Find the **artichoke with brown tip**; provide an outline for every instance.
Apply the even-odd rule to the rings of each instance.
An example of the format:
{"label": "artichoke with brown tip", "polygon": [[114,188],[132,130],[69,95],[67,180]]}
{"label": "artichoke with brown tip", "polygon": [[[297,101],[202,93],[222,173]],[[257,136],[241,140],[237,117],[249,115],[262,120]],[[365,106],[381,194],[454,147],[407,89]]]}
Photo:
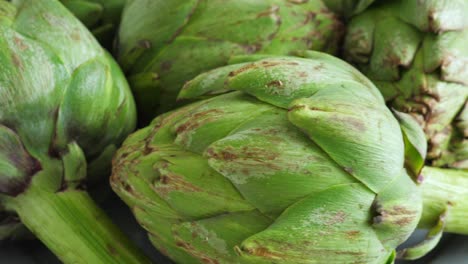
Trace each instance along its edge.
{"label": "artichoke with brown tip", "polygon": [[322,0],[297,1],[273,0],[130,0],[125,7],[119,32],[116,55],[121,66],[127,74],[136,99],[141,123],[145,125],[158,114],[163,113],[180,105],[176,103],[177,94],[186,81],[207,70],[226,65],[238,55],[261,54],[270,54],[287,55],[299,50],[314,50],[335,53],[338,48],[343,31],[343,26],[337,15],[328,9]]}
{"label": "artichoke with brown tip", "polygon": [[[177,263],[284,263],[392,263],[395,258],[395,248],[409,237],[419,223],[434,224],[444,212],[445,190],[440,188],[442,176],[429,170],[422,172],[429,180],[425,188],[436,188],[441,195],[424,201],[424,207],[432,208],[421,215],[423,204],[420,188],[410,175],[419,175],[424,161],[426,143],[421,128],[404,113],[395,118],[376,87],[364,76],[345,62],[323,53],[305,52],[305,58],[265,56],[244,57],[244,63],[230,65],[205,72],[187,83],[178,95],[180,99],[207,98],[157,117],[151,124],[129,136],[115,157],[111,182],[113,188],[132,210],[140,224],[147,230],[153,245]],[[467,215],[468,205],[460,202],[444,223],[444,227],[454,232],[468,233],[468,228],[460,223]],[[444,187],[458,179],[457,185],[462,191],[450,197],[462,201],[468,197],[468,177],[459,176],[448,180]],[[421,248],[407,250],[405,255],[416,255]]]}
{"label": "artichoke with brown tip", "polygon": [[429,164],[440,167],[450,167],[468,170],[468,111],[467,107],[468,91],[468,1],[463,0],[444,1],[434,0],[395,0],[393,1],[380,1],[364,12],[354,17],[349,23],[344,48],[345,58],[356,66],[376,84],[391,107],[412,115],[424,129],[429,144],[428,153]]}

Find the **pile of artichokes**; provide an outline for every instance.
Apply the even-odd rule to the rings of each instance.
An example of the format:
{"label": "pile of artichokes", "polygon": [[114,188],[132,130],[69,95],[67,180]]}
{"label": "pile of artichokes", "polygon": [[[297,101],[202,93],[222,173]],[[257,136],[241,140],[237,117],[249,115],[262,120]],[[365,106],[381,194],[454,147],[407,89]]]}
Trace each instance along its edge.
{"label": "pile of artichokes", "polygon": [[[467,0],[140,0],[0,0],[0,243],[35,235],[64,263],[152,263],[100,208],[101,204],[88,194],[88,188],[104,193],[108,185],[126,203],[156,249],[176,263],[249,264],[363,263],[390,264],[398,259],[417,260],[436,247],[444,232],[468,235],[468,17]],[[400,246],[418,229],[428,230],[427,239],[413,246]]]}

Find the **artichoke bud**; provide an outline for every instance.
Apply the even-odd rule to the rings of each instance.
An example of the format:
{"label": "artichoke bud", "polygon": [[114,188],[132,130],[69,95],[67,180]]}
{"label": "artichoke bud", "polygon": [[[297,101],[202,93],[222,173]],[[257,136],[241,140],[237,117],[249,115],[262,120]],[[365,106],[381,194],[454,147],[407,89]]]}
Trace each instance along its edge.
{"label": "artichoke bud", "polygon": [[[158,1],[138,0],[128,2],[124,9],[118,39],[117,56],[120,63],[128,75],[134,92],[142,121],[146,124],[158,113],[163,113],[183,104],[176,101],[177,95],[184,83],[204,72],[234,62],[236,57],[244,55],[261,54],[269,54],[288,55],[297,50],[315,50],[336,53],[344,27],[336,14],[330,11],[322,0],[296,1],[270,0],[244,1],[240,2],[236,0],[221,1],[217,0],[204,1],[190,0]],[[158,81],[149,85],[134,78],[146,73],[158,76]]]}
{"label": "artichoke bud", "polygon": [[55,1],[26,1],[0,2],[0,169],[0,202],[13,216],[19,203],[17,198],[27,196],[39,189],[46,193],[56,193],[83,189],[84,185],[92,178],[91,182],[101,181],[106,174],[94,175],[89,174],[109,170],[112,154],[125,137],[135,127],[135,106],[128,86],[122,73],[115,62],[99,45],[90,33],[65,8]]}
{"label": "artichoke bud", "polygon": [[356,70],[339,59],[317,52],[307,52],[302,55],[307,58],[281,57],[244,58],[244,63],[230,65],[203,73],[185,85],[178,98],[206,98],[158,117],[148,126],[129,136],[115,157],[111,183],[114,190],[132,209],[139,223],[148,231],[152,243],[162,252],[178,263],[324,263],[337,262],[387,263],[395,258],[394,248],[403,242],[415,229],[421,215],[422,201],[417,187],[404,169],[405,146],[401,129],[375,86]]}
{"label": "artichoke bud", "polygon": [[351,19],[348,32],[345,38],[344,53],[345,58],[356,65],[371,79],[382,92],[388,104],[396,110],[410,114],[422,127],[428,141],[427,157],[430,165],[460,168],[466,168],[467,154],[459,145],[466,145],[466,138],[458,128],[457,123],[468,100],[468,49],[466,44],[468,40],[468,20],[465,15],[468,11],[468,1],[453,1],[449,2],[426,0],[399,0],[374,5]]}

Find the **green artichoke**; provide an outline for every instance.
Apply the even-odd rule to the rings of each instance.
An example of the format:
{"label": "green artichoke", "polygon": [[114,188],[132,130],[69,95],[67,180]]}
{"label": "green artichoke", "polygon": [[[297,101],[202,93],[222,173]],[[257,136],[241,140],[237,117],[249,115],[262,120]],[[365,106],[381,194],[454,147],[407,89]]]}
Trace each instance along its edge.
{"label": "green artichoke", "polygon": [[0,6],[0,238],[16,234],[22,223],[40,239],[65,263],[140,263],[146,261],[95,204],[85,190],[86,184],[107,178],[112,155],[123,140],[136,126],[136,109],[128,85],[115,61],[102,49],[87,29],[56,0],[29,0],[8,2],[1,0]]}
{"label": "green artichoke", "polygon": [[286,55],[298,50],[315,50],[335,53],[342,35],[342,24],[334,13],[328,10],[322,0],[289,0],[170,0],[130,0],[124,8],[120,28],[116,54],[121,66],[127,74],[136,99],[140,120],[145,125],[159,113],[163,113],[175,107],[177,94],[185,82],[205,71],[228,64],[238,55],[253,54],[271,54]]}
{"label": "green artichoke", "polygon": [[103,46],[111,50],[112,46],[120,21],[123,8],[127,0],[60,0],[75,16],[87,26]]}
{"label": "green artichoke", "polygon": [[[151,124],[128,137],[114,159],[111,183],[114,190],[130,207],[140,224],[146,229],[153,244],[162,252],[178,263],[393,263],[396,247],[408,238],[419,222],[423,205],[419,188],[408,174],[418,175],[424,160],[419,153],[425,149],[414,143],[425,144],[424,135],[404,113],[398,115],[402,127],[386,106],[383,98],[376,87],[353,67],[329,55],[307,51],[306,58],[253,56],[244,58],[246,62],[218,68],[204,73],[187,83],[178,95],[180,99],[208,98],[156,117]],[[468,228],[460,225],[459,217],[452,213],[445,223],[452,231],[468,233]],[[443,214],[444,206],[424,213],[424,223],[431,225]],[[430,170],[432,183],[428,186],[437,190],[439,175]],[[460,186],[463,191],[468,190],[468,178],[458,177]],[[438,205],[447,200],[448,196],[440,200],[434,197],[430,202]],[[467,212],[468,205],[454,208],[456,212]],[[462,193],[455,198],[467,198],[468,193]],[[411,166],[404,167],[404,157]],[[405,254],[416,254],[413,249]]]}
{"label": "green artichoke", "polygon": [[424,129],[429,143],[428,156],[429,162],[435,166],[468,169],[468,111],[467,107],[468,87],[468,1],[464,0],[441,1],[433,0],[395,0],[393,1],[382,1],[351,20],[345,40],[344,53],[346,59],[357,66],[368,77],[372,80],[381,91],[391,107],[412,115]]}

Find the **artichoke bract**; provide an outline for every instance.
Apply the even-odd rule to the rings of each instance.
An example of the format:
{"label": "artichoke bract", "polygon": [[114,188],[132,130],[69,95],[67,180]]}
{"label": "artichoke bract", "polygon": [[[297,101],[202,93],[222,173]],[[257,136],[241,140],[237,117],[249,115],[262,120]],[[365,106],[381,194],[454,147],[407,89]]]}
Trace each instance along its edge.
{"label": "artichoke bract", "polygon": [[356,16],[350,21],[344,45],[344,54],[346,59],[357,66],[364,74],[372,80],[381,91],[391,107],[411,114],[424,129],[429,143],[428,160],[433,166],[467,169],[468,165],[468,111],[467,107],[468,89],[468,31],[468,2],[464,0],[445,1],[427,0],[397,0],[395,1],[382,1]]}
{"label": "artichoke bract", "polygon": [[134,129],[136,121],[136,110],[130,90],[123,74],[116,63],[99,45],[85,27],[56,0],[0,1],[0,218],[0,234],[2,238],[13,235],[23,224],[42,241],[65,263],[140,263],[146,261],[143,257],[95,204],[84,189],[87,183],[106,178],[113,154],[125,137]]}
{"label": "artichoke bract", "polygon": [[404,168],[405,147],[402,131],[378,90],[368,79],[343,61],[326,54],[309,52],[306,58],[292,57],[244,58],[251,61],[218,68],[204,73],[187,83],[178,98],[212,97],[159,116],[151,124],[128,137],[114,159],[111,186],[129,206],[139,222],[149,233],[151,241],[162,252],[179,263],[391,263],[395,257],[395,248],[409,237],[419,222],[422,209],[420,190]]}
{"label": "artichoke bract", "polygon": [[185,82],[203,72],[227,64],[237,56],[256,53],[287,55],[297,50],[315,50],[335,53],[342,35],[343,27],[335,14],[327,9],[322,0],[296,1],[274,0],[140,0],[131,0],[125,6],[119,31],[116,54],[120,64],[127,74],[137,102],[140,122],[145,125],[155,117],[156,113],[163,113],[175,107],[177,94]]}
{"label": "artichoke bract", "polygon": [[120,22],[122,10],[125,4],[126,0],[60,0],[83,24],[87,26],[102,45],[110,50],[112,49],[112,45]]}

